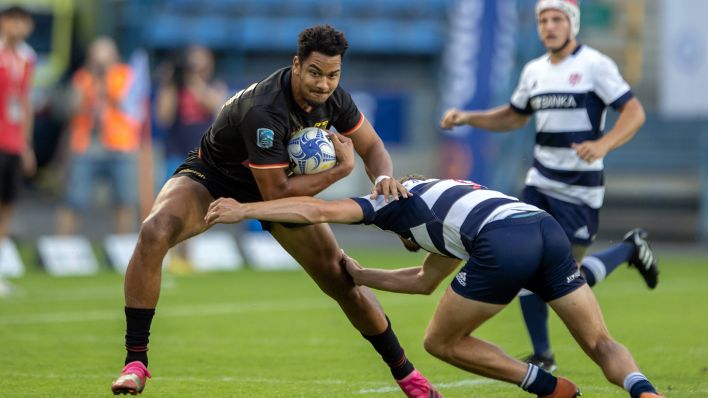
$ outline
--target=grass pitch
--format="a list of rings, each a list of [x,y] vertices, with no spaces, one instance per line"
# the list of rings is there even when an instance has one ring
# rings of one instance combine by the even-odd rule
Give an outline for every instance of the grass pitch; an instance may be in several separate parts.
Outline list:
[[[369,344],[352,328],[337,306],[320,292],[304,272],[259,272],[245,270],[236,272],[166,276],[151,336],[150,368],[154,376],[148,383],[143,397],[348,397],[381,398],[402,396],[386,368]],[[14,282],[18,294],[0,302],[0,397],[112,397],[109,386],[122,367],[124,323],[123,317],[122,277],[107,271],[88,278],[52,278],[39,271],[34,271]],[[623,267],[595,289],[612,334],[631,350],[644,372],[668,397],[708,397],[708,258],[681,256],[666,257],[661,252],[661,281],[655,292],[647,290],[636,271]],[[438,386],[445,397],[530,397],[517,387],[469,374],[430,357],[422,347],[423,332],[444,287],[432,296],[413,296],[381,292],[377,293],[411,361]],[[608,383],[594,364],[586,358],[554,315],[551,320],[552,341],[559,365],[558,374],[571,378],[581,387],[585,397],[627,397],[626,392]],[[475,335],[493,341],[514,356],[527,354],[531,347],[515,301]],[[349,251],[367,266],[408,266],[418,263],[421,256],[395,251]]]

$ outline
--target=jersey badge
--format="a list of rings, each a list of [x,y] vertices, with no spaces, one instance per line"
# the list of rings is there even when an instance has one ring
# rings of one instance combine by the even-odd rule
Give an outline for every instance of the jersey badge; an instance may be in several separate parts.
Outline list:
[[[274,133],[271,129],[263,128],[258,128],[257,131],[257,146],[261,148],[267,149],[272,147],[274,142]]]
[[[582,75],[579,73],[572,73],[569,78],[569,82],[571,86],[576,86],[582,79]]]

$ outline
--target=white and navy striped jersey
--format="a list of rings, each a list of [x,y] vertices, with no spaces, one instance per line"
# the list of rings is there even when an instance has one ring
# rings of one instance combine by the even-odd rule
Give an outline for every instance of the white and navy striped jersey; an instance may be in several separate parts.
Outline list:
[[[615,63],[608,57],[596,50],[584,45],[579,45],[572,54],[558,64],[551,64],[548,54],[533,60],[524,67],[517,87],[510,100],[511,108],[523,114],[535,114],[537,132],[534,153],[534,163],[526,176],[526,185],[533,186],[543,193],[561,200],[578,204],[585,204],[596,209],[601,207],[604,199],[603,159],[598,159],[590,163],[581,159],[571,147],[572,143],[598,139],[603,135],[607,105],[617,110],[633,97],[630,87],[622,77]]]
[[[471,245],[481,228],[491,222],[503,219],[517,213],[541,210],[534,206],[522,202],[515,198],[496,191],[490,190],[471,181],[427,179],[429,180],[407,180],[403,185],[414,195],[408,198],[387,203],[381,194],[374,201],[367,196],[352,198],[362,207],[364,216],[362,223],[372,224],[384,230],[392,231],[415,242],[426,251],[464,260],[469,260]]]

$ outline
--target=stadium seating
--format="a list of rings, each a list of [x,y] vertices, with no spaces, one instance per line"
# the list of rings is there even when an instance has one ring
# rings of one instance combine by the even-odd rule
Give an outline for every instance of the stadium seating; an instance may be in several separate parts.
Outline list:
[[[192,0],[157,0],[150,2],[128,0],[126,6],[132,11],[156,16],[150,24],[132,23],[131,29],[125,29],[126,34],[136,36],[135,41],[151,48],[174,48],[195,42],[219,49],[234,49],[248,51],[284,51],[293,49],[293,38],[305,27],[320,23],[330,23],[345,31],[356,52],[425,55],[435,55],[442,50],[445,25],[445,0],[389,0],[385,1],[359,0],[326,1],[322,0],[214,0],[207,2]]]

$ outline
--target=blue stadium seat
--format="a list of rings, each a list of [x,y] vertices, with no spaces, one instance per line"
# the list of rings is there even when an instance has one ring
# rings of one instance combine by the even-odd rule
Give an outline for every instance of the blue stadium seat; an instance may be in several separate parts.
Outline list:
[[[146,30],[144,36],[145,41],[153,47],[174,48],[196,43],[215,48],[225,48],[229,47],[232,40],[231,33],[232,20],[226,17],[206,16],[200,16],[189,18],[184,16],[180,16],[165,14],[156,17]]]

